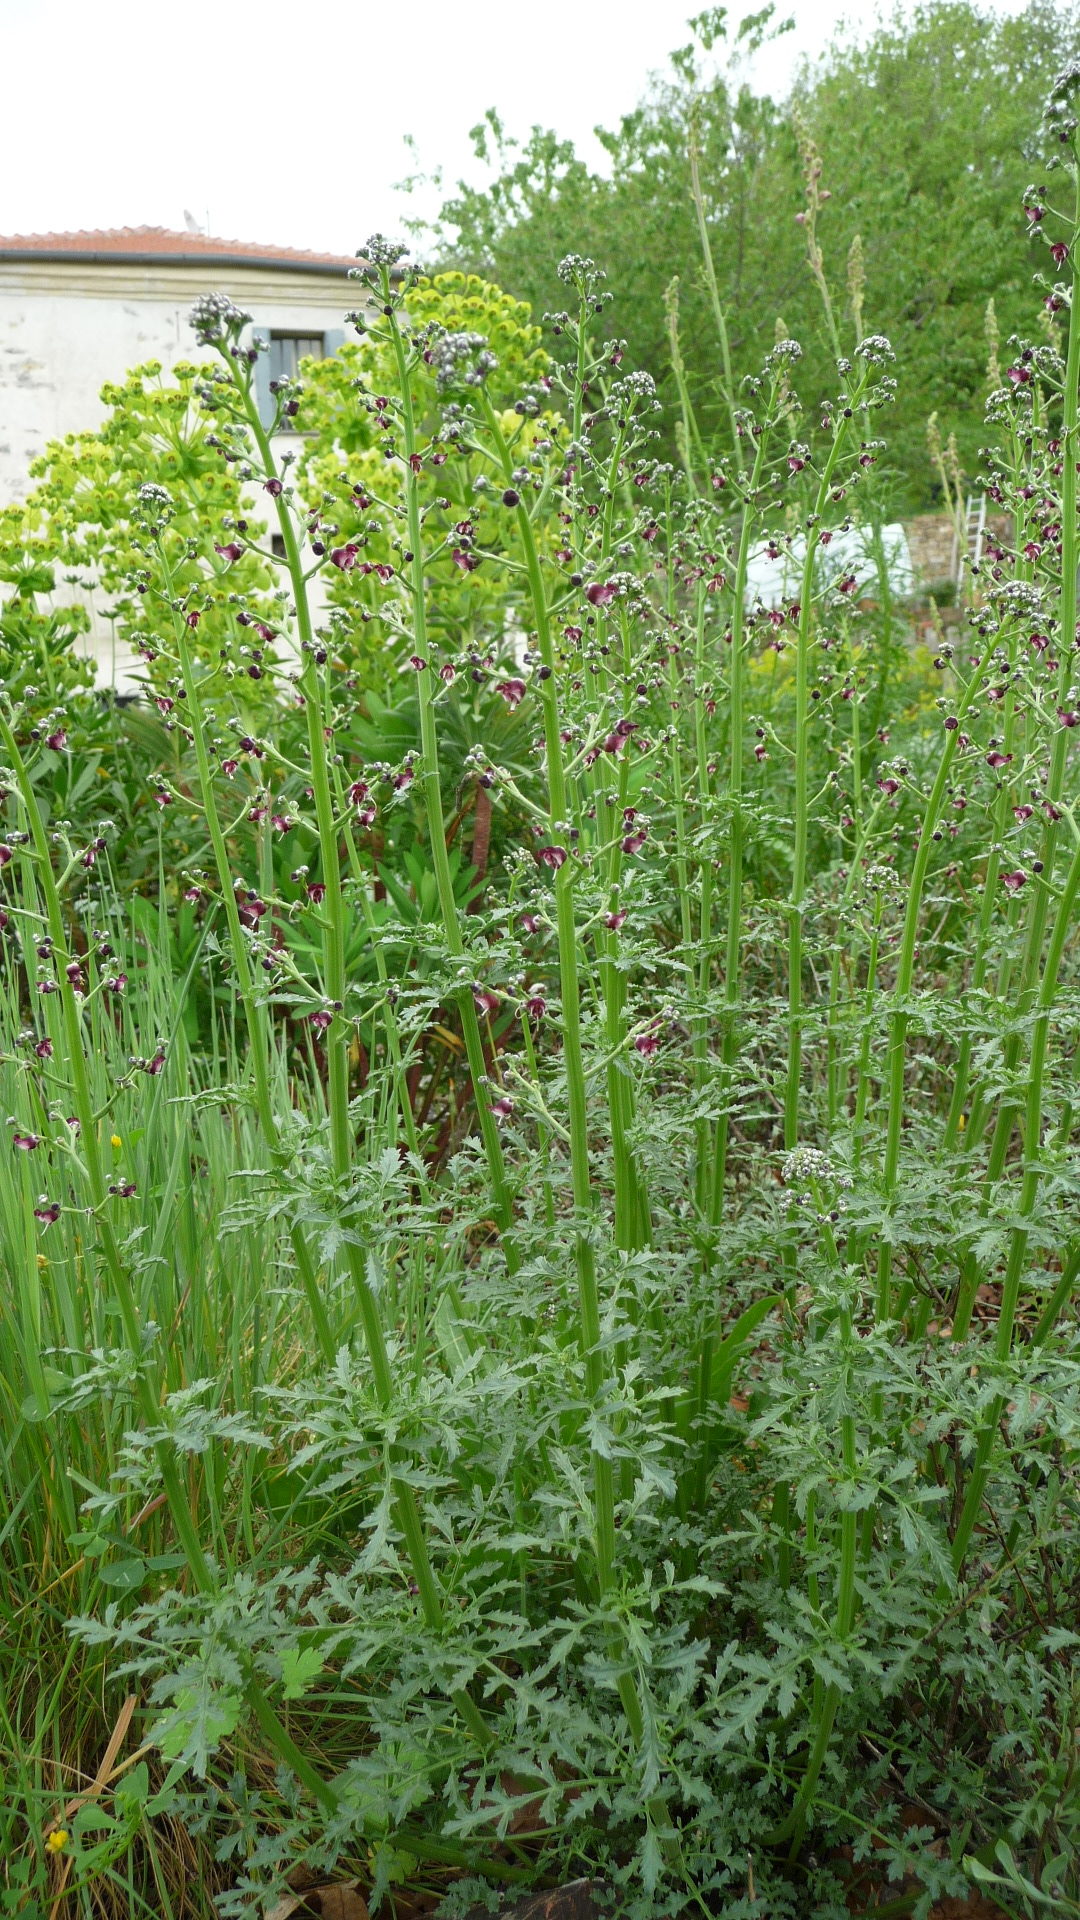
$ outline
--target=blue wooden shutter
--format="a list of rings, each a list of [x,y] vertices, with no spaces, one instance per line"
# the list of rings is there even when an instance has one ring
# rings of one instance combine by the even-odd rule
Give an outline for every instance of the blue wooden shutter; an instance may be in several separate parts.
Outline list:
[[[256,400],[261,421],[267,428],[273,423],[275,412],[275,398],[270,392],[270,356],[269,352],[270,330],[264,327],[253,327],[252,332],[253,344],[263,343],[266,350],[259,353],[254,370]]]

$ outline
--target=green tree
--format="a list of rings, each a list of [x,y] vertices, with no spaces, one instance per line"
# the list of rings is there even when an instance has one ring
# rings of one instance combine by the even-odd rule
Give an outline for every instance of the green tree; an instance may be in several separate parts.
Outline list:
[[[856,235],[861,240],[865,329],[889,334],[898,355],[901,391],[886,428],[899,482],[896,505],[911,509],[930,504],[935,482],[925,451],[925,421],[932,410],[955,432],[968,476],[977,471],[986,375],[985,309],[993,297],[1003,340],[1027,323],[1031,271],[1042,259],[1025,246],[1021,202],[1032,171],[1025,152],[1053,73],[1080,49],[1080,18],[1073,0],[1033,0],[1021,16],[1005,20],[969,0],[929,0],[911,15],[880,26],[862,46],[841,34],[799,74],[790,98],[779,105],[740,78],[738,54],[773,29],[766,12],[731,33],[720,9],[697,18],[692,42],[673,56],[671,73],[603,140],[612,161],[609,179],[589,171],[570,144],[537,127],[519,149],[492,113],[473,139],[494,176],[480,188],[461,186],[444,207],[435,245],[444,259],[485,272],[538,311],[561,305],[554,266],[566,250],[588,251],[609,267],[631,261],[613,317],[634,358],[663,380],[671,420],[678,412],[663,297],[674,275],[680,279],[680,333],[689,394],[705,438],[723,431],[722,360],[704,264],[689,155],[696,145],[700,202],[726,317],[735,382],[756,368],[774,340],[779,315],[807,353],[801,385],[810,399],[832,386],[833,341],[807,253],[807,142],[821,155],[819,239],[837,330],[846,350],[855,343],[846,267]],[[710,55],[719,46],[729,54],[725,70],[711,71]]]

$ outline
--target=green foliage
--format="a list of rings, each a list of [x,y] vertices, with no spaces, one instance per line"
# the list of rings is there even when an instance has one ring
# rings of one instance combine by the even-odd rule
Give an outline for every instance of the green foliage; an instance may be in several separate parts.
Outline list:
[[[57,738],[52,688],[0,700],[0,1113],[0,1734],[6,1910],[40,1910],[68,1885],[84,1909],[165,1910],[179,1881],[203,1914],[247,1915],[303,1876],[359,1879],[376,1911],[404,1884],[463,1906],[477,1878],[499,1888],[595,1876],[627,1920],[710,1912],[834,1918],[899,1897],[923,1910],[981,1880],[1029,1909],[1076,1910],[1078,1325],[1076,1051],[1080,1025],[1075,675],[1079,314],[1070,310],[1067,366],[1048,343],[1018,348],[990,409],[986,483],[1014,529],[994,541],[953,633],[925,654],[880,582],[829,569],[828,548],[845,523],[877,530],[894,352],[877,334],[822,376],[786,337],[721,404],[715,440],[685,412],[680,469],[658,458],[656,388],[605,335],[602,275],[580,254],[561,260],[549,362],[523,313],[487,287],[415,285],[392,244],[371,239],[360,345],[297,392],[303,446],[266,431],[240,313],[221,295],[198,303],[198,334],[215,356],[161,429],[142,374],[106,447],[88,443],[86,497],[70,525],[154,646],[154,707]],[[1054,107],[1066,130],[1036,222],[1064,265],[1080,239],[1080,119],[1070,78]],[[806,128],[810,257],[825,329],[838,325],[818,251],[828,210]],[[787,548],[798,586],[774,606],[744,589],[751,552]],[[138,1744],[106,1779],[101,1757],[132,1693],[143,1710]],[[221,462],[222,481],[136,469],[181,447]],[[17,549],[17,603],[47,583]],[[501,326],[501,358],[472,336],[481,310]],[[243,507],[249,494],[275,519],[279,552]]]
[[[611,176],[592,175],[568,142],[537,128],[519,149],[492,113],[473,139],[492,176],[477,188],[462,185],[444,207],[434,243],[436,254],[490,274],[539,311],[562,304],[555,265],[571,246],[591,253],[615,275],[619,261],[634,260],[633,276],[619,276],[617,320],[635,362],[665,373],[665,397],[675,402],[663,296],[673,276],[680,280],[682,346],[691,396],[707,440],[719,431],[725,406],[717,384],[718,342],[701,257],[689,155],[696,148],[704,209],[737,379],[755,370],[773,342],[778,315],[808,355],[801,388],[809,404],[829,391],[833,348],[806,255],[804,167],[791,115],[796,108],[824,163],[821,184],[829,196],[818,227],[825,273],[848,352],[854,344],[846,270],[852,244],[860,235],[865,266],[864,327],[887,334],[908,374],[888,431],[898,509],[922,510],[932,498],[934,481],[925,455],[925,421],[935,409],[956,434],[969,482],[977,473],[986,377],[985,305],[993,297],[1003,339],[1025,325],[1030,270],[1020,238],[1019,203],[1033,172],[1026,145],[1053,74],[1080,46],[1075,8],[1038,0],[1010,19],[960,0],[935,0],[853,42],[839,37],[802,73],[788,103],[778,104],[739,80],[737,59],[713,78],[706,55],[718,23],[701,18],[695,44],[673,59],[674,71],[604,138]]]

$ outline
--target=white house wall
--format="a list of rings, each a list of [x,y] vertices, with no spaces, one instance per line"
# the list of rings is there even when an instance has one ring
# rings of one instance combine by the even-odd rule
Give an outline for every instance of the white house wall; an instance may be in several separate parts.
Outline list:
[[[344,312],[360,303],[358,287],[345,274],[317,274],[243,265],[185,264],[138,265],[121,258],[111,261],[0,260],[0,506],[20,501],[32,490],[29,466],[51,440],[98,427],[107,413],[99,395],[106,384],[119,382],[133,366],[157,360],[167,375],[179,362],[210,358],[209,350],[197,346],[188,318],[194,301],[204,292],[224,291],[262,328],[296,334],[322,334],[341,329]],[[94,624],[89,643],[103,682],[130,685],[132,660],[115,647],[113,631],[90,595],[61,590],[57,602],[77,598],[90,605]]]

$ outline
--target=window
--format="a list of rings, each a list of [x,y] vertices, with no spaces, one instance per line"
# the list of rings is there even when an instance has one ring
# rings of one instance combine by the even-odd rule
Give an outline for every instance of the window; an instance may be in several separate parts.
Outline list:
[[[297,379],[301,362],[306,358],[322,359],[332,356],[344,342],[344,330],[337,328],[318,333],[303,333],[275,329],[259,325],[254,330],[254,340],[265,344],[267,350],[259,354],[255,367],[255,382],[260,416],[265,426],[272,426],[275,416],[275,395],[270,391],[272,382]],[[302,421],[296,429],[290,420],[282,423],[282,431],[303,431]]]
[[[270,380],[297,379],[300,362],[305,358],[323,358],[325,350],[323,335],[303,335],[271,331],[269,337],[268,371]]]

